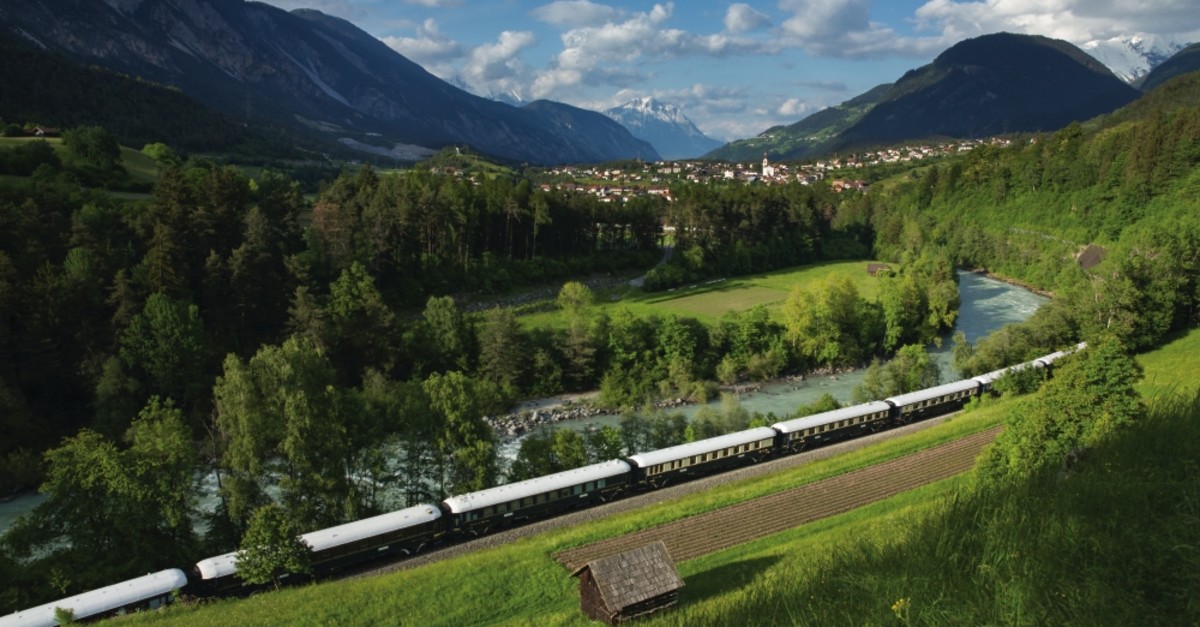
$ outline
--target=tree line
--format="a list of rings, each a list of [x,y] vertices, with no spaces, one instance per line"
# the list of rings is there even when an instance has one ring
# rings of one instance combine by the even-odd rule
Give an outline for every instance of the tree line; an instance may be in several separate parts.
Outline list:
[[[82,187],[78,176],[48,160],[21,183],[0,188],[0,437],[7,488],[42,480],[41,451],[49,448],[44,485],[52,494],[35,525],[27,520],[5,538],[0,558],[7,607],[23,607],[48,590],[65,593],[121,579],[119,572],[147,571],[233,547],[263,506],[276,503],[299,529],[320,527],[433,496],[490,485],[500,477],[494,434],[479,419],[519,396],[600,387],[603,402],[632,407],[660,394],[712,395],[712,382],[772,376],[785,370],[857,364],[898,350],[906,367],[877,368],[868,395],[925,380],[930,370],[911,346],[952,325],[957,306],[953,267],[989,268],[1055,291],[1058,298],[1026,325],[957,352],[976,372],[1045,354],[1042,343],[1115,334],[1126,346],[1145,347],[1196,321],[1198,222],[1185,207],[1195,190],[1194,111],[1178,110],[1096,131],[1074,127],[997,149],[987,148],[873,186],[871,193],[836,196],[820,187],[681,188],[669,207],[650,199],[617,206],[536,189],[522,180],[465,181],[424,172],[388,177],[367,169],[342,174],[307,204],[293,181],[270,173],[251,179],[233,168],[191,165],[164,168],[150,200],[120,200]],[[761,269],[864,250],[898,265],[872,302],[844,283],[790,296],[777,318],[760,309],[729,315],[711,327],[684,317],[597,312],[582,284],[568,284],[558,296],[569,322],[562,330],[524,330],[508,308],[468,317],[444,294],[454,289],[488,290],[615,267],[649,267],[657,257],[658,225],[678,223],[667,281]],[[688,425],[668,416],[626,420],[626,428],[539,441],[508,471],[513,478],[585,460],[750,424],[733,409]],[[185,523],[197,458],[215,470],[223,496],[202,537]],[[1100,265],[1084,269],[1071,261],[1078,243],[1099,242],[1108,251]],[[135,538],[161,538],[181,553],[140,551]],[[399,497],[377,488],[399,484]]]

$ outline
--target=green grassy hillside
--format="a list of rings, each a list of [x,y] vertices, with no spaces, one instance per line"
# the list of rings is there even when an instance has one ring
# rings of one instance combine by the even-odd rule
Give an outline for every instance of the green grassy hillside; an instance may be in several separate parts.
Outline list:
[[[711,281],[671,291],[647,293],[635,288],[620,288],[600,295],[597,308],[612,313],[625,308],[637,316],[658,315],[672,315],[692,317],[706,323],[716,323],[725,313],[745,311],[757,305],[763,305],[773,312],[786,300],[791,290],[797,287],[813,293],[828,283],[848,278],[854,283],[860,295],[869,300],[875,299],[879,290],[879,280],[866,272],[869,261],[840,261],[820,263],[755,275]],[[521,318],[527,328],[567,328],[567,315],[559,310],[528,315]]]
[[[1200,404],[1180,401],[1200,390],[1194,355],[1200,354],[1200,331],[1195,331],[1139,358],[1147,374],[1141,392],[1150,395],[1151,414],[1134,429],[1088,454],[1068,477],[1056,472],[1004,491],[977,492],[969,475],[944,481],[869,506],[677,565],[686,583],[678,609],[651,619],[647,624],[1195,624],[1200,610],[1191,599],[1200,582],[1195,547],[1200,546],[1200,483],[1193,460],[1200,459]],[[821,462],[666,503],[437,564],[373,578],[287,589],[241,600],[180,607],[130,618],[121,624],[165,623],[174,625],[375,624],[396,621],[435,625],[496,623],[552,625],[587,624],[578,611],[577,583],[552,557],[558,551],[670,521],[855,469],[994,426],[1016,405],[1004,400],[988,403],[933,429]]]

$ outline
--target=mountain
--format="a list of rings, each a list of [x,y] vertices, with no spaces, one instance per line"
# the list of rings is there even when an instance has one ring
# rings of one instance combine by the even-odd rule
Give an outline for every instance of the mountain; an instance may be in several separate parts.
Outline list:
[[[1178,76],[1200,70],[1200,44],[1193,44],[1183,49],[1153,69],[1140,84],[1142,91],[1149,92],[1171,79]]]
[[[1076,47],[1064,41],[1035,36],[999,33],[966,40],[949,48],[928,65],[908,72],[890,88],[883,100],[842,133],[832,145],[839,149],[865,145],[938,137],[971,138],[1018,132],[1032,132],[1059,129],[1073,121],[1084,120],[1112,111],[1138,98],[1139,92],[1114,76],[1106,67]]]
[[[891,87],[891,83],[881,85],[836,106],[823,109],[791,125],[773,127],[753,138],[735,141],[707,154],[706,158],[740,161],[755,159],[764,154],[776,159],[799,159],[822,154],[838,135],[860,119],[868,111],[881,101]]]
[[[514,107],[472,95],[444,82],[347,21],[305,8],[289,12],[266,4],[231,0],[29,0],[19,3],[0,3],[0,28],[85,64],[94,64],[177,88],[203,103],[242,120],[263,120],[317,130],[330,141],[394,151],[406,144],[432,148],[463,144],[502,159],[547,164],[592,160],[597,151],[567,129],[550,129],[536,111]],[[609,144],[607,159],[635,157],[642,148],[630,137],[629,145]]]
[[[276,158],[310,158],[320,144],[310,137],[283,129],[244,125],[195,101],[179,91],[93,66],[84,67],[62,56],[35,47],[6,33],[0,33],[0,86],[0,115],[6,122],[19,124],[32,123],[65,129],[80,126],[103,126],[126,146],[138,147],[154,142],[165,142],[178,149],[190,152],[212,152],[249,159]]]
[[[544,100],[537,100],[523,107],[524,110],[533,112],[546,121],[550,129],[565,136],[570,136],[583,139],[585,149],[589,150],[587,161],[604,161],[615,160],[619,158],[614,156],[634,144],[637,149],[627,158],[635,158],[647,161],[657,161],[662,158],[650,143],[635,139],[627,129],[613,120],[598,112],[586,110],[561,103]]]
[[[1157,66],[1184,48],[1186,44],[1176,42],[1171,39],[1152,35],[1125,35],[1104,40],[1094,40],[1081,45],[1083,50],[1106,66],[1119,78],[1136,87],[1140,85],[1140,81]]]
[[[681,159],[698,157],[720,146],[721,142],[706,136],[676,106],[650,98],[638,98],[607,110],[602,113],[624,126],[637,138],[648,142],[666,159]]]

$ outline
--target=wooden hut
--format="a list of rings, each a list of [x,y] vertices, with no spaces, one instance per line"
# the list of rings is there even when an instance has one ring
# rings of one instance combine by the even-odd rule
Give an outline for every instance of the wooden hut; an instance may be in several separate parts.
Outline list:
[[[612,624],[625,621],[673,606],[677,601],[679,589],[684,586],[663,541],[656,542],[623,552],[594,560],[575,570],[571,575],[580,577],[581,611],[592,619]]]

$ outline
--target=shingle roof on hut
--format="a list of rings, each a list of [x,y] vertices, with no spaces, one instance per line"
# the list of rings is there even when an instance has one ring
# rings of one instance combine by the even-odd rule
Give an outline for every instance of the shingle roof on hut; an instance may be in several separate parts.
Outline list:
[[[871,276],[875,276],[882,272],[886,273],[890,273],[891,269],[889,265],[881,263],[869,263],[867,267],[867,271]]]
[[[671,605],[675,602],[676,593],[684,584],[677,572],[664,543],[660,541],[592,561],[576,570],[571,574],[585,580],[590,578],[606,609],[607,618],[620,620],[627,619]],[[662,596],[661,602],[649,604],[644,603]]]
[[[1097,265],[1103,260],[1107,252],[1104,248],[1093,244],[1086,247],[1078,256],[1078,263],[1082,269],[1087,270]]]

